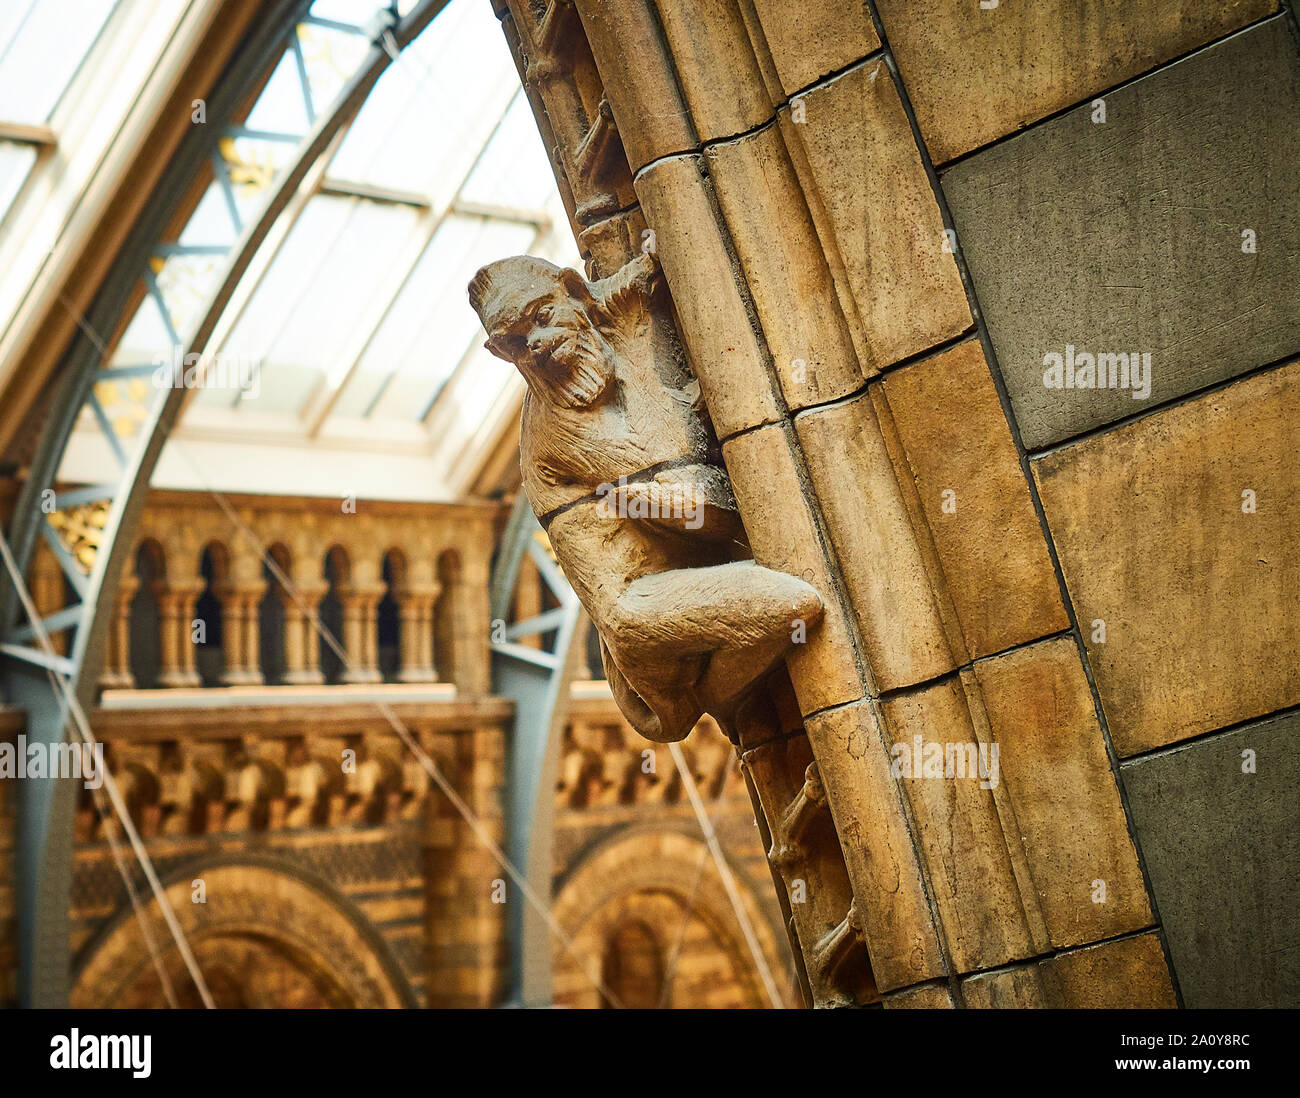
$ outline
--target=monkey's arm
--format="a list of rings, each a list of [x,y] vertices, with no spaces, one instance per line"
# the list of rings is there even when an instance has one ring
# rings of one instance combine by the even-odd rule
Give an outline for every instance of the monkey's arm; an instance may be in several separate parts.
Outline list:
[[[679,534],[698,536],[708,540],[727,540],[737,536],[741,528],[735,501],[725,472],[717,466],[701,463],[676,468],[658,473],[653,480],[626,484],[623,489],[627,516]]]

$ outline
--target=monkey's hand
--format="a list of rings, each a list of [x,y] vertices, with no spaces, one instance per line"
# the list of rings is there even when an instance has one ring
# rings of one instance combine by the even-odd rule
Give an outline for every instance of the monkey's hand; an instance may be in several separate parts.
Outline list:
[[[696,464],[660,472],[650,481],[628,483],[622,489],[626,516],[650,523],[686,536],[697,536],[709,540],[723,540],[735,537],[740,529],[740,520],[727,476],[721,468],[706,464]]]

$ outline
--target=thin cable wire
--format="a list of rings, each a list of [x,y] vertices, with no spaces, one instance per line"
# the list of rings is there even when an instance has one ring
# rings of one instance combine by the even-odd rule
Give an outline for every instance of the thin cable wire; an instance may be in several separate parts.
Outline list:
[[[674,742],[669,745],[671,753],[717,869],[757,969],[767,997],[774,1008],[782,1009],[784,1004],[743,903],[735,878],[722,850],[711,820],[702,800],[679,743]]]
[[[169,929],[206,1008],[214,1008],[215,1004],[170,902],[167,897],[133,821],[130,816],[113,775],[104,768],[104,788],[156,899]],[[0,533],[0,552],[41,650],[50,658],[57,655],[6,539]],[[55,687],[60,694],[84,745],[92,750],[95,743],[85,712],[65,676],[52,675]]]
[[[171,1009],[179,1009],[180,1005],[170,976],[167,971],[134,882],[121,851],[121,845],[114,833],[112,822],[97,791],[93,791],[92,800],[101,821],[101,830],[108,843],[114,862],[126,888],[133,911],[168,1005]]]

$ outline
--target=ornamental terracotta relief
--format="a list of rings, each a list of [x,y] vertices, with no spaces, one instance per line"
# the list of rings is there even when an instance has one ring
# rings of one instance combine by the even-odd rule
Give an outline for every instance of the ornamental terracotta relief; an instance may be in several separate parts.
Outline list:
[[[714,434],[674,329],[666,290],[653,257],[642,253],[609,277],[595,282],[536,258],[518,255],[481,268],[469,285],[470,300],[488,333],[487,349],[518,367],[528,386],[522,411],[521,452],[524,490],[571,584],[599,632],[605,672],[621,711],[641,734],[659,743],[683,739],[705,711],[715,717],[733,739],[736,713],[755,684],[821,614],[821,599],[811,584],[753,563]]]

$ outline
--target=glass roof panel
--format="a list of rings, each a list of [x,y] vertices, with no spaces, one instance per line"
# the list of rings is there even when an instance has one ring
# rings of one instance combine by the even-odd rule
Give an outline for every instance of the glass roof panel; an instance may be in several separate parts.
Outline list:
[[[234,243],[239,233],[222,186],[214,181],[207,189],[186,226],[180,235],[181,245],[204,246],[228,246]]]
[[[151,295],[146,292],[113,353],[110,366],[132,366],[164,363],[170,361],[172,354],[172,343],[157,302]]]
[[[382,75],[356,118],[330,168],[331,177],[428,196],[438,208],[452,199],[518,87],[518,78],[498,21],[488,4],[454,0]]]
[[[514,391],[524,384],[513,365],[494,356],[477,340],[469,350],[462,367],[447,383],[439,398],[439,414],[445,418],[443,422],[454,422],[461,427],[460,444],[472,437],[501,401],[510,399]],[[448,454],[447,458],[454,460],[454,455]]]
[[[167,309],[174,331],[183,339],[192,335],[218,285],[225,261],[224,257],[207,254],[182,254],[151,261],[157,287]]]
[[[484,150],[482,158],[465,183],[461,197],[468,202],[527,210],[542,210],[556,190],[547,154],[526,96],[521,89],[516,95],[495,133]]]
[[[47,122],[115,6],[116,0],[5,0],[0,6],[0,119],[35,124]]]
[[[317,195],[307,205],[222,351],[248,361],[262,361],[262,391],[259,397],[244,396],[260,410],[296,413],[311,395],[353,333],[353,328],[384,281],[383,277],[414,230],[417,213],[412,208],[359,200]]]
[[[364,27],[380,7],[385,9],[388,5],[377,0],[316,0],[311,9],[311,16]]]
[[[183,422],[225,431],[242,422],[256,445],[274,437],[286,461],[301,460],[342,436],[354,447],[372,433],[377,447],[427,459],[431,493],[450,482],[450,468],[501,424],[501,412],[522,389],[516,370],[483,350],[484,335],[465,293],[474,271],[494,258],[531,251],[567,265],[579,264],[547,157],[496,17],[484,0],[452,0],[380,78],[323,170],[308,176],[319,188],[297,196],[262,243],[221,324],[229,329],[216,356],[220,365],[259,368],[258,383],[243,394],[234,385],[196,393]],[[222,150],[243,220],[249,221],[294,147],[263,132],[298,129],[305,118],[297,58],[292,47],[279,63],[241,134],[226,141]],[[179,241],[200,251],[164,247],[155,266],[159,290],[178,316],[184,311],[173,301],[201,281],[203,250],[237,235],[226,190],[219,178],[204,195]],[[146,299],[120,350],[151,363],[167,351],[167,335],[151,297]],[[313,5],[312,15],[351,24],[371,20],[376,4],[332,0]],[[260,490],[276,491],[274,471],[270,470]],[[325,54],[313,57],[303,41],[308,72]],[[348,33],[309,24],[307,32]],[[369,489],[382,498],[387,487],[378,483]],[[315,98],[318,114],[329,108]]]
[[[358,68],[371,45],[367,38],[359,34],[314,24],[299,24],[297,32],[298,43],[303,59],[313,102],[318,113],[325,113],[347,81]]]
[[[288,50],[281,58],[248,117],[246,123],[249,129],[303,135],[310,126],[298,63],[293,50]]]
[[[437,274],[431,273],[432,294],[408,302],[407,308],[420,308],[422,321],[410,342],[391,359],[393,376],[383,392],[366,412],[374,419],[421,420],[427,416],[432,400],[465,356],[471,345],[481,340],[479,321],[468,304],[465,288],[479,267],[497,258],[528,250],[536,234],[531,227],[514,223],[452,217],[443,227],[449,240],[446,253],[436,256]],[[369,350],[362,360],[376,373],[382,360]]]

